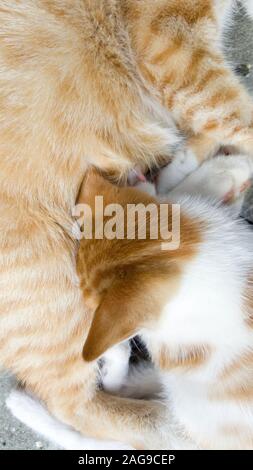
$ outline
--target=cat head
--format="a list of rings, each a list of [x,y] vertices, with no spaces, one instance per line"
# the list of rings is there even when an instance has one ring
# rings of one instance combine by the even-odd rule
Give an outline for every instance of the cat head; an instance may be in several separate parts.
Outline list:
[[[106,238],[96,239],[94,226],[92,231],[93,239],[85,239],[81,241],[78,255],[77,266],[85,303],[93,311],[93,318],[83,350],[83,356],[86,361],[92,361],[98,358],[108,349],[114,345],[135,335],[141,330],[146,328],[151,329],[155,327],[166,305],[175,295],[178,289],[184,264],[191,257],[193,250],[193,234],[186,234],[191,228],[191,223],[181,214],[181,224],[182,230],[180,247],[176,250],[163,250],[163,244],[169,241],[164,239],[158,229],[158,236],[153,239],[151,213],[147,212],[147,216],[145,220],[146,238],[138,239],[138,229],[142,227],[144,222],[141,218],[135,217],[130,228],[130,239],[127,230],[128,208],[130,204],[142,204],[144,209],[151,208],[158,213],[158,228],[164,225],[164,221],[159,214],[160,205],[156,198],[134,188],[113,186],[95,171],[90,171],[80,191],[79,202],[87,204],[91,207],[93,223],[95,219],[96,205],[95,199],[98,195],[103,197],[105,208],[110,204],[117,204],[125,210],[120,222],[125,228],[120,234],[124,237],[110,239]],[[170,231],[172,224],[172,205],[168,203],[166,221]],[[102,226],[104,230],[109,220],[107,215],[103,220]]]

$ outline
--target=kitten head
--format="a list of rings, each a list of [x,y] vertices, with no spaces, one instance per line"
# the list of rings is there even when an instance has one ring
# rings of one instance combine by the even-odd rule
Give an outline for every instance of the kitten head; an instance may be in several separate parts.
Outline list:
[[[93,223],[95,222],[96,210],[96,196],[103,196],[104,208],[111,204],[116,204],[123,209],[120,226],[124,226],[121,232],[121,238],[109,238],[96,239],[94,225],[92,231],[92,239],[86,239],[81,241],[78,257],[77,267],[86,304],[94,313],[88,336],[83,349],[83,356],[85,360],[90,361],[97,359],[108,349],[124,340],[133,336],[142,329],[155,327],[165,306],[176,293],[179,285],[183,265],[188,258],[192,256],[195,240],[193,236],[191,222],[181,214],[181,243],[179,249],[174,251],[162,249],[162,244],[170,241],[161,236],[160,228],[164,225],[160,212],[160,204],[155,198],[134,188],[113,186],[93,170],[88,175],[80,191],[79,202],[87,204],[91,207]],[[129,214],[129,204],[142,204],[143,210],[150,209],[145,219],[134,217],[130,222],[130,228],[128,232]],[[152,209],[158,216],[158,236],[153,239],[152,226]],[[168,203],[166,221],[169,231],[172,225],[172,206]],[[138,238],[138,231],[145,224],[146,238]],[[111,222],[109,217],[105,216],[101,225],[106,230],[106,224]]]

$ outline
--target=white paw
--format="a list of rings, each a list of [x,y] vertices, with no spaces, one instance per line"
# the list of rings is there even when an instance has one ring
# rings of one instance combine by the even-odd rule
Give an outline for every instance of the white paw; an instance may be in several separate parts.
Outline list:
[[[104,361],[104,364],[101,371],[102,379],[102,383],[105,390],[110,393],[115,394],[120,391],[121,387],[125,382],[129,369],[129,362],[131,353],[131,349],[130,342],[126,341],[110,349],[106,353],[103,357]]]
[[[165,194],[174,188],[191,173],[198,168],[199,165],[195,155],[190,149],[186,148],[183,150],[181,150],[176,153],[171,163],[160,171],[156,181],[156,186],[158,194]]]
[[[218,200],[225,203],[234,203],[239,200],[243,200],[245,192],[251,184],[250,179],[253,173],[253,168],[252,159],[244,155],[235,155],[231,156],[218,156],[213,159],[206,162],[201,167],[196,173],[199,173],[200,180],[198,182],[198,186],[200,183],[203,189],[199,192],[205,194]]]
[[[156,196],[156,189],[155,184],[148,181],[144,182],[140,182],[135,185],[135,187],[141,191],[146,193],[150,195],[150,196]]]

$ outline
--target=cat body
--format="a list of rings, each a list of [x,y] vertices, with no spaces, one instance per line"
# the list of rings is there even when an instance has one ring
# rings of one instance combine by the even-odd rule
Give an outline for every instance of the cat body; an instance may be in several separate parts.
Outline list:
[[[0,0],[1,129],[0,134],[0,253],[0,357],[1,365],[16,374],[17,378],[46,403],[52,414],[81,432],[116,440],[136,439],[141,447],[154,431],[154,443],[160,414],[160,407],[149,403],[123,400],[106,395],[98,390],[98,365],[84,363],[81,354],[84,339],[87,334],[92,317],[85,305],[76,270],[76,251],[78,245],[72,234],[72,212],[84,174],[91,163],[118,179],[137,163],[144,168],[152,166],[161,155],[169,155],[182,141],[169,114],[149,92],[137,70],[115,1],[77,0],[70,2],[62,0],[49,1],[45,0],[11,1]],[[151,416],[145,422],[142,415]]]
[[[84,358],[89,360],[95,356],[117,338],[134,333],[126,329],[135,324],[135,333],[141,334],[156,368],[160,370],[161,379],[168,402],[168,411],[171,421],[170,437],[174,446],[208,449],[253,449],[252,365],[253,332],[252,327],[252,271],[253,265],[252,232],[245,223],[232,219],[227,209],[213,206],[205,199],[201,200],[200,196],[190,197],[189,187],[192,183],[192,193],[202,194],[196,187],[201,179],[206,197],[205,173],[201,167],[198,175],[193,174],[170,195],[170,200],[181,201],[181,210],[199,223],[198,238],[194,240],[194,230],[191,231],[191,249],[195,245],[195,254],[181,258],[180,250],[187,250],[182,240],[180,249],[174,253],[175,259],[167,254],[173,272],[174,261],[181,272],[177,280],[176,267],[172,281],[168,273],[167,295],[168,301],[161,305],[162,287],[157,285],[157,275],[161,275],[161,285],[164,281],[162,273],[164,268],[162,259],[158,260],[154,270],[152,257],[138,261],[146,264],[146,270],[154,273],[149,292],[140,272],[136,274],[133,267],[133,274],[126,278],[124,288],[127,293],[121,299],[121,317],[113,291],[113,284],[97,309],[84,350]],[[115,325],[112,332],[101,334],[110,320]],[[138,284],[138,298],[133,300],[135,289]],[[146,308],[144,316],[139,307]],[[213,167],[221,162],[213,160]],[[128,260],[127,255],[125,261],[127,270]],[[155,306],[151,305],[156,297]],[[132,304],[135,300],[135,312]]]
[[[191,68],[192,86],[206,52],[211,53],[210,44],[217,31],[213,21],[213,1],[163,2],[102,0],[74,0],[71,4],[64,0],[39,0],[13,1],[0,0],[0,11],[1,124],[0,133],[0,249],[1,253],[0,264],[0,355],[1,365],[15,373],[20,381],[44,401],[52,414],[82,433],[101,438],[126,441],[139,447],[166,446],[168,422],[163,419],[163,406],[142,400],[137,401],[114,397],[97,390],[98,364],[84,362],[80,354],[93,316],[83,295],[76,269],[77,242],[73,239],[71,210],[75,203],[86,170],[92,165],[118,180],[137,164],[144,170],[160,163],[161,156],[166,162],[176,151],[180,170],[175,183],[198,166],[199,154],[205,158],[213,152],[205,152],[202,143],[199,152],[195,145],[190,152],[182,148],[182,139],[175,127],[171,114],[189,139],[202,136],[205,125],[215,147],[230,140],[232,144],[250,143],[251,100],[232,73],[225,67],[225,82],[223,76],[224,60],[220,55],[212,62],[222,76],[222,91],[232,80],[234,99],[228,101],[215,96],[205,115],[216,113],[222,116],[220,130],[201,119],[200,127],[195,112],[184,120],[178,108],[187,101],[186,84],[181,82],[189,63],[183,59],[184,67],[177,69],[179,80],[168,79],[169,86],[161,86],[163,73],[174,72],[171,59],[164,61],[167,49],[177,36],[169,34],[167,22],[172,17],[193,51],[195,67]],[[202,36],[206,38],[201,48],[193,48]],[[143,54],[142,45],[145,36],[147,40],[147,56]],[[202,13],[193,15],[191,22],[187,18],[190,11]],[[152,65],[152,56],[156,55],[156,64]],[[250,145],[242,144],[247,153]],[[182,63],[177,54],[176,64]],[[142,10],[136,15],[136,6]],[[187,45],[187,58],[191,52]],[[158,78],[153,82],[152,73]]]

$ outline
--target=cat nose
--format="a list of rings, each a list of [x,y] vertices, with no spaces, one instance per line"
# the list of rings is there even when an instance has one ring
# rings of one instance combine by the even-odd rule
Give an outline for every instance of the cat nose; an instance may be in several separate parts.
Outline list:
[[[143,173],[139,167],[136,167],[129,171],[127,182],[128,181],[128,186],[135,186],[137,183],[142,182],[146,182],[146,177]]]

